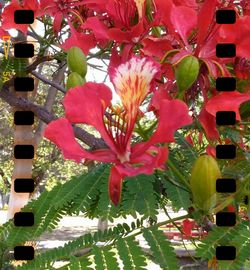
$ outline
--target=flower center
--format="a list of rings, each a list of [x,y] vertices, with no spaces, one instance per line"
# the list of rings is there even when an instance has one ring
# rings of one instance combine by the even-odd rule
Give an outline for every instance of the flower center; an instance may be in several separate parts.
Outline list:
[[[132,153],[128,152],[126,152],[122,155],[120,155],[118,154],[117,156],[121,163],[129,162],[130,160],[130,154]]]

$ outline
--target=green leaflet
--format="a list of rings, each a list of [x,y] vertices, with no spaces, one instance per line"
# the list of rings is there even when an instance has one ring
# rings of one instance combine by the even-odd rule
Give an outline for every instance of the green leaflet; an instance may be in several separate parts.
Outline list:
[[[146,175],[142,174],[137,176],[126,179],[124,183],[126,187],[126,192],[123,192],[122,203],[122,209],[127,213],[125,214],[130,214],[136,217],[135,210],[145,218],[152,217],[150,218],[156,219],[157,211],[157,204],[156,195],[153,187],[153,183],[155,180],[155,175]]]
[[[250,114],[250,101],[247,101],[243,103],[240,105],[240,111],[241,119],[245,119],[249,118]]]
[[[90,268],[91,263],[88,259],[80,260],[75,257],[71,256],[73,257],[70,257],[70,262],[71,262],[69,266],[67,267],[65,267],[65,269],[70,270],[90,270],[93,268]]]
[[[115,270],[119,269],[119,266],[116,258],[116,254],[113,251],[112,252],[110,247],[100,248],[99,248],[95,246],[93,247],[94,261],[96,266],[95,267],[96,270]]]
[[[181,188],[176,186],[166,179],[164,179],[163,184],[166,189],[167,196],[166,196],[171,202],[173,210],[177,212],[182,208],[186,210],[191,206],[190,195],[186,190],[181,189]]]
[[[146,240],[147,241],[153,256],[155,259],[160,265],[164,270],[178,270],[179,268],[176,256],[174,249],[169,242],[163,232],[159,230],[155,227],[150,228],[152,229],[145,229],[143,232],[143,236]]]
[[[144,254],[141,249],[138,242],[136,241],[134,237],[127,237],[126,239],[122,239],[122,238],[117,241],[116,246],[119,255],[123,263],[124,267],[124,269],[137,270],[144,270],[146,265],[146,259]]]
[[[184,57],[178,64],[175,70],[175,75],[177,83],[178,89],[179,89],[178,96],[181,100],[183,96],[185,91],[185,90],[189,89],[197,79],[199,72],[199,62],[197,58],[191,55]]]

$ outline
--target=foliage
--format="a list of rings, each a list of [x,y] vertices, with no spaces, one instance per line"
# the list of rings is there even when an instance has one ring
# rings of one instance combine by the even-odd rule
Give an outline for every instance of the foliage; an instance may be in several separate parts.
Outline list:
[[[226,270],[236,269],[240,269],[244,263],[249,257],[249,253],[250,243],[249,239],[250,234],[249,227],[249,222],[239,221],[237,225],[233,227],[223,228],[218,227],[214,229],[198,248],[196,252],[197,252],[197,256],[203,257],[201,258],[206,259],[211,259],[214,257],[215,251],[216,246],[223,245],[232,245],[236,247],[237,252],[237,256],[235,260],[231,261],[224,261],[226,262],[220,261],[218,264],[219,269]]]

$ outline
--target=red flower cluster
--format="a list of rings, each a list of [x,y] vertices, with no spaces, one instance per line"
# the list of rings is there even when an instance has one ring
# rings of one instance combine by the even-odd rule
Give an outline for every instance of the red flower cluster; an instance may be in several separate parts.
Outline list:
[[[192,118],[188,115],[189,107],[194,107],[198,97],[204,101],[200,111],[193,110],[193,117],[201,123],[200,138],[205,135],[209,142],[221,139],[215,120],[216,111],[235,111],[237,121],[242,120],[238,109],[242,103],[250,100],[250,88],[246,86],[229,93],[218,93],[212,83],[218,77],[235,77],[239,80],[250,81],[250,70],[249,66],[250,18],[248,1],[242,1],[237,5],[230,1],[207,0],[198,2],[194,0],[156,0],[152,1],[140,0],[29,0],[18,1],[14,0],[3,9],[0,34],[14,27],[26,34],[28,25],[16,25],[12,20],[15,9],[33,9],[36,17],[48,15],[54,18],[53,27],[55,33],[59,32],[63,26],[62,22],[68,22],[70,35],[60,46],[66,51],[73,46],[79,47],[87,55],[90,49],[97,47],[111,52],[109,74],[115,89],[122,102],[118,107],[111,104],[111,90],[103,84],[87,82],[84,86],[74,88],[68,91],[64,100],[66,116],[49,124],[44,135],[62,149],[65,158],[69,158],[79,162],[84,159],[89,159],[112,163],[109,185],[111,199],[116,205],[120,200],[122,178],[142,173],[151,174],[156,169],[163,168],[169,151],[163,143],[174,142],[173,134],[175,130],[192,122]],[[148,141],[131,144],[134,129],[140,115],[140,106],[149,93],[153,93],[149,108],[154,112],[158,122],[157,130]],[[105,141],[108,148],[90,152],[82,148],[76,141],[71,124],[87,123],[97,130]],[[184,90],[183,101],[178,100],[178,85],[175,71],[178,64],[190,56],[198,62],[198,75],[190,88]],[[216,24],[215,13],[218,8],[235,9],[237,16],[237,23],[229,25]],[[231,42],[237,44],[236,58],[216,58],[216,43]],[[208,146],[208,153],[213,153],[212,145]]]

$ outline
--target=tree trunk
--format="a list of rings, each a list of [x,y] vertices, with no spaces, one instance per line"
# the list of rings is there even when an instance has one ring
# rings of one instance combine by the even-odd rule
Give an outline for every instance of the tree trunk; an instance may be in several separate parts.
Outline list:
[[[10,196],[7,217],[7,221],[13,217],[15,213],[19,211],[28,201],[29,197],[29,193],[16,193],[14,190],[14,182],[16,178],[32,178],[32,171],[33,159],[15,159],[13,156],[14,160],[14,167],[12,176]],[[26,126],[22,125],[17,125],[13,124],[14,126],[14,145],[34,145],[33,126],[29,125]],[[16,92],[16,96],[27,98],[28,96],[27,92]],[[17,108],[13,108],[13,113],[16,111],[22,111]]]
[[[7,220],[13,218],[14,214],[19,211],[25,205],[26,205],[29,200],[30,196],[32,196],[35,194],[25,193],[16,193],[14,190],[14,182],[16,178],[32,178],[32,170],[33,160],[24,160],[20,159],[20,160],[14,158],[14,168],[12,177],[11,188]],[[30,144],[34,146],[35,152],[41,140],[44,129],[46,125],[40,121],[40,122],[34,136],[32,126],[18,126],[14,125],[14,145],[19,144]],[[53,86],[48,89],[48,95],[46,101],[45,106],[47,110],[51,111],[53,105],[56,97],[57,91]],[[67,66],[62,67],[63,63],[60,65],[61,69],[53,76],[53,81],[60,82],[63,80],[65,70]],[[18,93],[15,95],[19,96],[26,98],[28,97],[27,93]],[[38,88],[38,83],[34,85]],[[14,107],[14,111],[18,110]],[[33,95],[33,99],[35,98]]]
[[[108,220],[104,220],[100,218],[99,217],[98,224],[98,230],[99,230],[103,232],[108,229]]]

